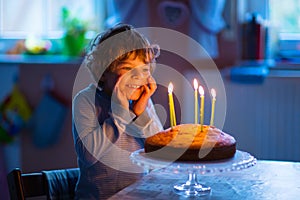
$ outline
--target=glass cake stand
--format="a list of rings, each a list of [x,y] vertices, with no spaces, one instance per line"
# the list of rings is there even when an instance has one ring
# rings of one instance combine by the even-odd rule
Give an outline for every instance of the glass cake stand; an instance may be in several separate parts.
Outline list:
[[[147,170],[160,169],[165,170],[176,173],[188,173],[188,178],[186,182],[180,184],[176,184],[173,186],[174,190],[177,194],[189,197],[198,196],[202,196],[210,194],[211,188],[208,186],[203,185],[199,183],[197,178],[198,174],[202,175],[206,174],[217,173],[222,173],[232,171],[236,171],[248,168],[254,166],[256,163],[256,158],[249,153],[237,150],[234,157],[229,159],[225,159],[216,161],[208,161],[188,162],[190,161],[182,162],[175,162],[158,159],[151,157],[144,152],[144,149],[139,149],[131,154],[130,159],[131,157],[132,162],[142,167]]]

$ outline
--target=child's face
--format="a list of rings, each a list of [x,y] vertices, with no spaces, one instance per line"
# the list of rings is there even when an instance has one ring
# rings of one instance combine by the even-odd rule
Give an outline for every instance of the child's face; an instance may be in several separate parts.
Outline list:
[[[111,72],[105,74],[106,77],[104,87],[104,91],[111,94],[117,82],[120,90],[125,95],[128,100],[138,100],[143,92],[144,90],[144,85],[148,84],[148,78],[151,76],[150,65],[139,59],[138,57],[130,56],[128,59],[122,62]]]

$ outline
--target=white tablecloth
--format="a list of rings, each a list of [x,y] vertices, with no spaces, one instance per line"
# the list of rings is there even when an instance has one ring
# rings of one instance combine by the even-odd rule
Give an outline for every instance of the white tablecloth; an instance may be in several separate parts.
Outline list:
[[[292,200],[300,199],[300,162],[291,162],[271,161],[259,160],[256,165],[250,168],[239,171],[227,172],[215,174],[198,175],[198,182],[207,186],[210,186],[212,190],[210,195],[199,199],[226,200],[242,200],[263,200],[267,199],[274,200]],[[176,183],[186,182],[188,174],[179,174],[163,171],[154,171],[149,174],[139,181],[129,186],[113,196],[109,200],[130,200],[139,200],[180,199],[186,199],[185,197],[177,195],[173,190],[173,185]]]

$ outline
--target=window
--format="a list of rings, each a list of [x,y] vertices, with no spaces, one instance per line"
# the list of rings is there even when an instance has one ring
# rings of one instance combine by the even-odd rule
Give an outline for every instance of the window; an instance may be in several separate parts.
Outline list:
[[[58,38],[62,36],[63,31],[61,25],[61,11],[62,7],[67,7],[71,12],[71,14],[77,17],[90,22],[94,25],[93,29],[101,29],[101,21],[104,17],[104,12],[103,12],[105,0],[31,0],[0,0],[0,38],[25,38],[30,35],[49,38]]]
[[[276,0],[269,0],[269,11],[271,35],[269,35],[273,37],[273,41],[278,42],[274,44],[276,54],[274,54],[280,58],[299,58],[300,54],[300,0],[285,0],[284,2]]]
[[[268,28],[267,35],[267,46],[266,53],[267,59],[278,58],[291,58],[300,57],[300,0],[287,0],[283,1],[277,0],[237,0],[237,17],[240,23],[245,21],[246,17],[248,13],[256,13],[260,15],[265,21]]]
[[[273,25],[278,29],[280,35],[281,34],[299,34],[300,32],[300,0],[285,0],[284,3],[280,1],[276,0],[269,0],[270,10],[270,21],[271,19]]]

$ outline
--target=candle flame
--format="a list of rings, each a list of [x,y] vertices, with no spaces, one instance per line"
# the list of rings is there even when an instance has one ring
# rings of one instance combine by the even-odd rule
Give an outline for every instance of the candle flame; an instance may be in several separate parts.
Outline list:
[[[168,88],[168,93],[172,93],[173,91],[173,86],[172,82],[170,82]]]
[[[199,92],[201,96],[204,96],[204,90],[202,86],[200,84],[199,88]]]
[[[198,82],[195,78],[194,80],[194,89],[197,90],[198,86]]]
[[[216,98],[216,92],[214,88],[211,89],[211,94],[213,98]]]

